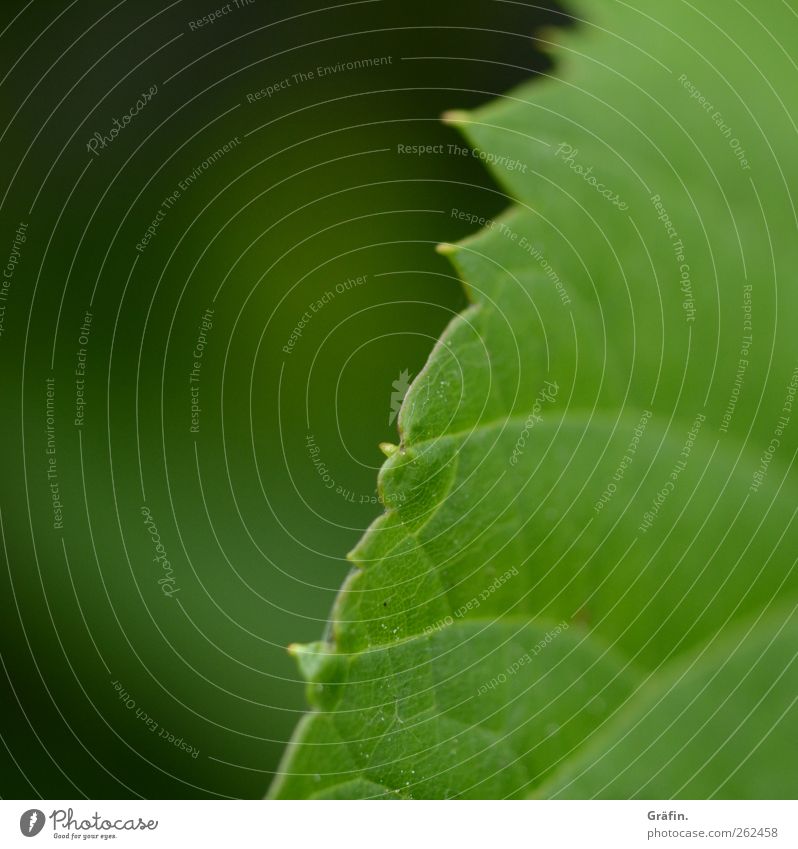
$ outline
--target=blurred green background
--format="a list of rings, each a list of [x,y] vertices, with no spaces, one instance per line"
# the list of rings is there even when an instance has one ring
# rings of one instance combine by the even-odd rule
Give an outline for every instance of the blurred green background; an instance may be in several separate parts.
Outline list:
[[[561,14],[529,2],[372,0],[335,6],[297,2],[49,2],[3,3],[0,250],[8,284],[0,304],[0,394],[3,455],[2,518],[2,795],[7,798],[261,797],[306,701],[286,645],[319,638],[347,567],[345,555],[380,510],[375,491],[380,442],[398,440],[392,417],[404,373],[417,375],[440,332],[465,300],[447,262],[433,248],[477,229],[451,210],[492,217],[508,204],[476,158],[448,150],[463,140],[438,120],[444,109],[473,107],[549,66],[531,39],[538,26],[564,22]],[[150,100],[127,121],[122,118],[154,86]],[[86,148],[95,133],[109,137],[94,154]],[[398,146],[435,145],[419,156]],[[216,20],[197,25],[201,17],[226,9]]]

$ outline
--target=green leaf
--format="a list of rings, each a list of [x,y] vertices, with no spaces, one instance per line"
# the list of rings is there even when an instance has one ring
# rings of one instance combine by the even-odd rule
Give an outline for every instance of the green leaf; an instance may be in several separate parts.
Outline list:
[[[697,7],[684,2],[581,0],[572,4],[580,25],[557,36],[557,76],[533,82],[473,113],[450,114],[516,203],[510,211],[458,246],[445,246],[474,303],[450,325],[405,399],[399,418],[401,443],[382,468],[378,485],[388,508],[350,555],[354,567],[333,610],[331,640],[299,651],[313,710],[301,721],[270,794],[275,797],[515,797],[519,796],[776,797],[795,793],[798,759],[782,755],[798,735],[795,607],[798,482],[792,469],[798,444],[798,346],[792,320],[798,313],[798,221],[791,191],[797,184],[798,3],[708,0]]]
[[[794,747],[798,730],[795,707],[798,698],[798,619],[783,611],[755,627],[732,632],[718,645],[699,653],[651,680],[621,711],[595,744],[572,759],[553,781],[538,790],[539,795],[563,798],[656,798],[677,797],[795,798],[795,759],[784,755]]]

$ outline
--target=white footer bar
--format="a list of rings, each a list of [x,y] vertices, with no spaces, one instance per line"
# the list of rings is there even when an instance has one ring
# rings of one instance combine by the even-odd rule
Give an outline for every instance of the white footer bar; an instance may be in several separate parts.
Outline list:
[[[0,846],[95,845],[158,847],[303,847],[325,849],[403,849],[410,847],[456,847],[460,849],[531,849],[555,847],[559,849],[639,849],[643,847],[759,847],[763,849],[795,849],[798,845],[798,806],[797,802],[747,801],[701,801],[679,802],[621,801],[325,802],[205,801],[0,801]]]

